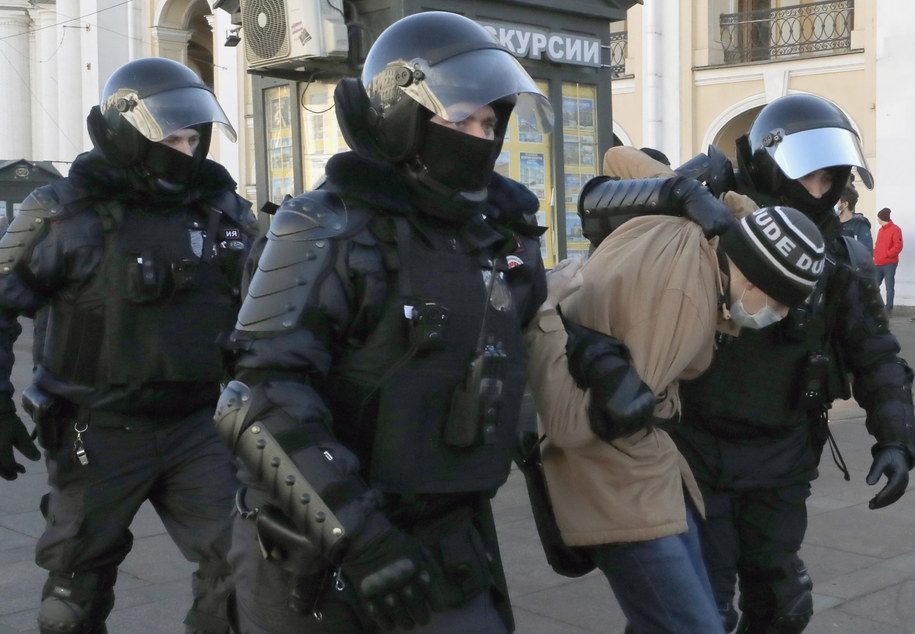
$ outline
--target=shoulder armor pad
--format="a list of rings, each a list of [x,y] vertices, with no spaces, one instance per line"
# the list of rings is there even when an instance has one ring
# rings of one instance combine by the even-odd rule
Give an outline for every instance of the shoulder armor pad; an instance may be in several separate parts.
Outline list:
[[[368,223],[370,212],[364,209],[348,209],[342,199],[335,194],[318,190],[287,200],[276,213],[267,234],[268,241],[258,261],[258,265],[249,285],[247,295],[238,314],[237,330],[253,332],[284,332],[296,326],[302,313],[309,304],[318,282],[331,264],[332,240],[347,237],[359,232]]]
[[[0,276],[10,273],[18,263],[27,258],[36,243],[46,235],[51,222],[67,215],[66,203],[77,198],[75,190],[64,181],[59,185],[55,183],[41,187],[32,192],[21,204],[19,212],[10,223],[6,231],[0,239]]]
[[[343,199],[337,194],[323,190],[317,190],[287,200],[282,204],[271,223],[268,238],[274,240],[311,241],[336,237],[351,233],[361,227],[367,219],[364,209],[349,209]]]

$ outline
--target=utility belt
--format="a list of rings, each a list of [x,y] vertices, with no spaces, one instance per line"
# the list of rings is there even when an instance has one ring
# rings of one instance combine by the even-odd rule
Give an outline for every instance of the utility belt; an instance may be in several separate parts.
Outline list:
[[[53,453],[60,448],[60,441],[62,434],[62,428],[66,421],[74,421],[78,418],[79,408],[69,401],[55,395],[50,394],[33,384],[22,391],[22,405],[24,410],[32,419],[35,424],[38,444],[49,453]]]
[[[453,504],[443,513],[416,519],[408,525],[397,527],[424,543],[443,573],[444,583],[442,590],[447,608],[459,606],[492,587],[500,574],[491,567],[500,565],[495,545],[485,538],[487,515],[477,511],[480,503],[468,496],[464,503]],[[293,576],[290,588],[289,607],[295,611],[307,614],[315,612],[324,592],[333,590],[345,593],[347,581],[323,555],[319,547],[300,534],[277,508],[271,505],[266,493],[243,486],[236,495],[236,511],[242,519],[255,522],[261,551],[266,560],[281,567]]]

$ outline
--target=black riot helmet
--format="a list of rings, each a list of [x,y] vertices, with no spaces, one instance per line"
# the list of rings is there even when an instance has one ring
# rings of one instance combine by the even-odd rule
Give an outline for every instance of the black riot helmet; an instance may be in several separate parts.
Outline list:
[[[491,176],[511,113],[517,112],[520,120],[534,132],[550,133],[553,120],[553,108],[515,57],[478,23],[455,13],[433,11],[406,16],[388,27],[371,46],[366,58],[359,86],[343,83],[336,92],[338,119],[351,148],[402,167],[412,185],[435,197],[438,201],[477,204]],[[486,105],[496,112],[495,139],[484,141],[430,122],[434,114],[451,123],[459,123]]]
[[[207,155],[212,128],[215,123],[233,143],[238,137],[213,93],[192,70],[180,63],[166,58],[151,57],[134,60],[118,68],[109,78],[102,91],[100,104],[91,110],[88,119],[89,132],[94,145],[112,162],[134,169],[168,189],[180,188],[192,182],[200,163]],[[185,128],[193,128],[200,133],[200,142],[192,158],[159,143],[174,133]]]
[[[873,188],[873,179],[863,155],[860,139],[847,116],[833,103],[823,98],[808,94],[793,94],[778,98],[765,106],[756,117],[748,134],[737,140],[737,154],[742,175],[749,179],[754,189],[776,201],[791,205],[817,218],[820,213],[828,213],[837,201],[847,183],[851,168],[856,167],[866,187]],[[831,189],[819,199],[815,199],[798,183],[797,179],[820,169],[831,172],[833,183]]]

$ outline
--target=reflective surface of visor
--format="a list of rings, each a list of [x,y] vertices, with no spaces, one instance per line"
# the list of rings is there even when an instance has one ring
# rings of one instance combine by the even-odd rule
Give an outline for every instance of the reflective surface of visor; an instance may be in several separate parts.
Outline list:
[[[189,86],[161,92],[140,99],[134,91],[118,91],[107,100],[115,106],[121,98],[136,101],[136,106],[120,113],[127,121],[150,141],[158,142],[179,130],[198,124],[212,123],[217,127],[234,143],[237,138],[236,133],[214,95],[204,88]]]
[[[413,99],[434,113],[451,122],[461,122],[482,106],[512,95],[518,95],[518,107],[539,132],[546,134],[552,130],[554,117],[552,106],[515,57],[503,49],[490,48],[469,51],[430,66],[425,60],[414,60],[410,63],[398,62],[388,65],[399,69],[408,66],[423,73],[423,78],[399,89],[404,91]]]
[[[850,131],[842,128],[816,128],[787,135],[776,147],[772,154],[776,163],[788,178],[795,180],[819,169],[846,165],[855,167],[868,190],[873,188],[873,178],[861,151],[858,137]]]

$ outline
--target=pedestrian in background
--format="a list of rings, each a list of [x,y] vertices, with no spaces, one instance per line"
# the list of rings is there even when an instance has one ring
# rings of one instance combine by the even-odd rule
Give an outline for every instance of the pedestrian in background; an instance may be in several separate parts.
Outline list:
[[[895,284],[895,276],[899,260],[899,255],[903,248],[903,241],[901,229],[891,220],[891,210],[885,207],[878,212],[877,216],[880,226],[873,255],[876,268],[878,284],[884,284],[885,294],[885,304],[887,312],[891,314],[894,306]]]
[[[840,221],[842,234],[857,240],[867,248],[869,252],[873,252],[873,239],[870,222],[863,214],[857,213],[855,209],[859,196],[857,191],[851,184],[844,188],[835,208]]]
[[[12,346],[20,331],[17,315],[31,316],[48,306],[48,321],[32,384],[22,398],[36,422],[39,442],[45,450],[50,491],[40,502],[47,525],[37,544],[36,562],[49,571],[37,617],[41,634],[75,633],[104,634],[119,566],[133,546],[129,525],[142,504],[149,499],[184,557],[198,564],[190,585],[194,601],[185,619],[187,633],[225,634],[229,628],[227,607],[231,588],[227,556],[236,483],[232,459],[210,423],[225,372],[217,339],[231,329],[238,308],[241,273],[256,222],[248,204],[235,193],[236,185],[224,167],[206,158],[213,127],[219,127],[233,142],[236,135],[211,90],[186,66],[164,58],[142,58],[123,65],[111,75],[87,121],[94,149],[77,157],[67,177],[37,190],[28,197],[0,242],[0,403],[7,423],[17,420],[9,378],[13,363]]]

